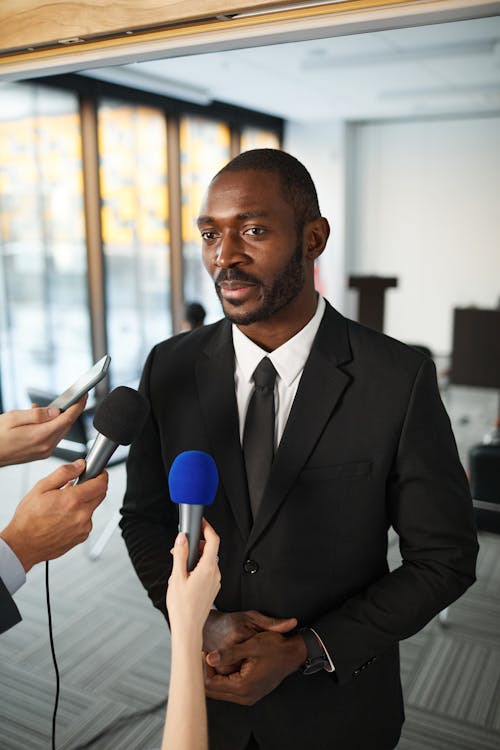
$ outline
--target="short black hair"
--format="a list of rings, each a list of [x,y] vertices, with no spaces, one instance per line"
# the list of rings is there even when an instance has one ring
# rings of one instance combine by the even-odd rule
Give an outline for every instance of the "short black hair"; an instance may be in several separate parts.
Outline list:
[[[293,208],[298,228],[303,227],[304,224],[321,216],[316,189],[310,174],[304,165],[293,156],[281,150],[267,148],[244,151],[234,158],[218,172],[214,179],[226,172],[233,172],[247,170],[267,171],[277,173],[280,183],[284,200]]]
[[[185,312],[185,318],[189,325],[193,328],[199,327],[203,325],[206,314],[205,308],[200,303],[196,302],[186,303]]]

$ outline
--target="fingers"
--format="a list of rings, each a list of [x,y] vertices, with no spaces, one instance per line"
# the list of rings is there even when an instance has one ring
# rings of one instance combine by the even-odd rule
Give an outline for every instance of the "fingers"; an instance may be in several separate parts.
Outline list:
[[[50,421],[60,415],[60,410],[55,407],[40,407],[34,406],[30,409],[22,410],[13,410],[9,412],[10,421],[11,427],[18,427],[31,424],[39,424]]]
[[[252,610],[246,613],[254,626],[261,630],[267,630],[280,633],[287,632],[294,629],[297,625],[297,618],[288,618],[286,619],[269,617],[257,611]]]
[[[214,669],[207,663],[206,656],[205,652],[202,652],[203,667],[205,680],[214,677],[216,673]]]
[[[79,459],[71,464],[66,464],[60,467],[37,483],[38,488],[43,492],[61,488],[81,474],[85,467],[85,462],[83,459]]]
[[[249,640],[226,648],[210,652],[206,656],[206,661],[209,666],[218,669],[221,667],[225,667],[239,664],[245,659],[251,658],[256,652],[254,638]]]
[[[103,472],[98,476],[82,484],[77,485],[73,487],[73,481],[81,474],[85,467],[85,460],[79,459],[71,464],[63,465],[47,476],[39,481],[36,486],[39,492],[43,493],[62,488],[70,490],[77,502],[88,503],[92,512],[102,501],[106,494],[108,483],[108,476],[107,472]]]
[[[63,413],[67,422],[71,425],[83,411],[87,402],[88,396],[87,394],[84,394],[75,404],[70,407]]]
[[[219,543],[220,538],[212,526],[204,516],[202,519],[202,530],[203,536],[207,541],[210,537],[216,539]]]
[[[100,504],[106,495],[108,484],[108,473],[104,471],[96,477],[74,487],[73,492],[77,495],[78,502],[87,504],[92,511]]]
[[[297,618],[290,618],[282,620],[274,618],[274,622],[265,629],[267,630],[279,633],[285,633],[290,631],[296,628],[298,623]]]
[[[246,683],[243,675],[238,671],[224,676],[217,673],[213,675],[207,674],[205,680],[206,693],[208,697],[218,700],[223,700],[236,703],[242,705],[251,705],[255,702],[251,697],[247,697]]]
[[[71,425],[82,412],[85,407],[88,397],[86,393],[75,404],[63,412],[58,407],[38,407],[34,404],[30,410],[20,410],[11,413],[15,418],[14,426],[20,426],[24,424],[40,424],[51,421],[60,416],[57,423],[62,423],[66,425]]]
[[[206,519],[202,519],[202,531],[205,541],[202,553],[202,559],[212,562],[218,560],[217,556],[219,549],[220,539],[216,532]]]
[[[188,575],[187,566],[189,551],[187,537],[185,533],[179,533],[176,538],[174,545],[171,551],[173,558],[172,578],[177,578],[186,579]]]

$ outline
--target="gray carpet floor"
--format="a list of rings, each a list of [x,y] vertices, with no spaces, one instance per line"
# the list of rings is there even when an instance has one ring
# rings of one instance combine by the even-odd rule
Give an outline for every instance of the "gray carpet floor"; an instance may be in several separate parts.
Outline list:
[[[167,697],[170,639],[162,616],[153,610],[132,569],[121,537],[116,530],[97,561],[90,559],[89,551],[120,505],[125,481],[124,465],[110,468],[110,489],[107,499],[95,514],[91,540],[50,564],[50,584],[56,649],[61,679],[61,694],[57,720],[56,743],[57,750],[78,750],[112,724],[115,729],[87,746],[93,750],[147,750],[160,747],[164,708],[144,714]],[[401,644],[403,681],[407,719],[398,750],[500,750],[500,536],[481,532],[477,583],[449,609],[446,626],[434,619],[424,630]],[[55,683],[47,627],[44,565],[31,570],[26,584],[15,596],[24,621],[0,637],[0,750],[49,750]],[[469,446],[478,441],[495,418],[497,394],[457,388],[443,392],[464,464]],[[37,480],[61,463],[54,458],[24,466],[0,468],[0,526],[8,521],[18,500]],[[400,564],[396,537],[391,537],[389,557],[391,565]]]

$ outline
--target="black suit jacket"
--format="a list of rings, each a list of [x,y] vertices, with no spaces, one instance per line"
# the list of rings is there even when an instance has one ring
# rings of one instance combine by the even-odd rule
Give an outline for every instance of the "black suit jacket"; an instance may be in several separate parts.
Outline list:
[[[473,583],[477,548],[470,495],[447,416],[440,399],[432,361],[407,346],[344,318],[328,305],[315,340],[275,459],[259,513],[252,527],[239,434],[231,327],[227,320],[174,338],[155,346],[146,363],[140,388],[152,404],[151,418],[130,451],[127,488],[121,525],[133,564],[155,606],[165,612],[165,594],[170,565],[168,552],[177,531],[177,507],[169,501],[167,479],[171,462],[180,451],[198,449],[213,454],[220,473],[219,493],[205,514],[221,537],[220,558],[223,586],[215,604],[223,612],[254,609],[276,617],[298,617],[299,626],[310,625],[319,633],[334,661],[336,673],[305,676],[297,672],[251,708],[209,700],[211,750],[238,750],[244,747],[251,730],[264,750],[288,749],[388,750],[396,745],[403,720],[398,642],[416,632]],[[390,573],[387,564],[387,531],[391,525],[399,534],[403,565]],[[246,560],[254,560],[256,573],[245,573]]]
[[[21,621],[21,617],[17,607],[13,599],[2,580],[0,578],[0,634],[12,627],[16,624]]]

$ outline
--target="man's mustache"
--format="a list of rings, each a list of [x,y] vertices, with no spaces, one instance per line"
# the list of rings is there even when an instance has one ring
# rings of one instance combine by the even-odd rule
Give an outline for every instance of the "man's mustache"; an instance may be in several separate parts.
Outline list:
[[[260,284],[260,281],[254,277],[238,269],[220,269],[214,280],[216,287],[225,282],[240,282],[252,284]]]

